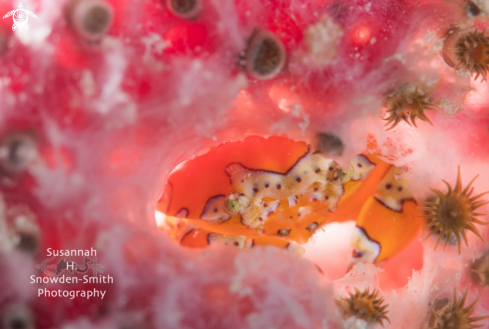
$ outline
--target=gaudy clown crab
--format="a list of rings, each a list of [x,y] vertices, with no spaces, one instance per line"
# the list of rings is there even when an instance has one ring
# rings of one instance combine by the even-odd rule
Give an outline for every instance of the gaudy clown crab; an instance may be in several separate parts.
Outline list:
[[[157,209],[166,215],[166,226],[172,237],[182,245],[195,248],[204,247],[215,241],[221,241],[242,248],[248,248],[257,245],[273,245],[301,253],[303,249],[297,245],[308,241],[317,229],[328,223],[355,220],[356,224],[351,240],[354,251],[350,261],[350,267],[360,261],[375,263],[391,258],[403,249],[418,235],[425,223],[423,215],[412,195],[407,181],[396,177],[402,170],[380,159],[374,154],[361,154],[354,157],[347,170],[343,170],[334,160],[326,158],[321,152],[313,150],[304,142],[276,136],[267,137],[250,136],[241,141],[224,143],[210,149],[207,153],[185,162],[178,166],[170,175]]]

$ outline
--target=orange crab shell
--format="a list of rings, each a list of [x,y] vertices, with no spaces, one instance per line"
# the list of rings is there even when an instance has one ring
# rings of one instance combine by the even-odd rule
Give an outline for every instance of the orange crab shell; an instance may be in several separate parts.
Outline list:
[[[167,215],[195,219],[200,219],[207,203],[212,198],[218,196],[228,196],[232,191],[233,187],[226,169],[231,163],[238,163],[247,168],[280,173],[285,173],[296,163],[309,152],[309,146],[304,142],[299,142],[283,137],[272,136],[267,138],[256,136],[250,136],[241,141],[224,143],[215,147],[211,148],[209,152],[184,163],[181,168],[170,174],[164,194],[158,203],[157,209]]]

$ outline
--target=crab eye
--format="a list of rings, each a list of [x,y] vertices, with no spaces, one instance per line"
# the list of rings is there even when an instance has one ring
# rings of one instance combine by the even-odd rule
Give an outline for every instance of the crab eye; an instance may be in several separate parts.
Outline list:
[[[170,11],[176,16],[181,18],[190,20],[198,18],[201,12],[202,5],[200,0],[167,0],[167,6]]]
[[[268,31],[260,30],[252,36],[246,51],[246,70],[249,75],[255,79],[264,80],[271,79],[278,75],[281,72],[285,65],[286,59],[285,48],[283,44],[276,35]]]
[[[23,134],[19,133],[8,136],[2,141],[0,143],[0,166],[1,170],[9,174],[16,174],[26,169],[31,162],[38,156],[38,151],[36,143],[33,137],[27,134]]]
[[[99,39],[105,35],[111,25],[113,17],[113,10],[111,6],[104,1],[100,0],[80,0],[75,3],[72,8],[70,14],[70,20],[76,33],[82,37],[90,41],[94,41]]]
[[[3,310],[1,317],[1,329],[34,329],[34,321],[33,316],[30,310],[25,306],[21,304],[12,303],[7,305]]]

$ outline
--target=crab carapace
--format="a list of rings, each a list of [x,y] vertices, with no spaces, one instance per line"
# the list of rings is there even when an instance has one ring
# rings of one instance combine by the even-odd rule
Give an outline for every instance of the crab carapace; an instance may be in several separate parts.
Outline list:
[[[224,143],[210,149],[207,153],[185,162],[170,174],[163,194],[156,208],[167,216],[167,226],[175,239],[183,245],[191,247],[204,247],[215,241],[221,241],[243,248],[259,245],[273,245],[297,251],[296,244],[306,243],[319,228],[330,222],[357,221],[350,243],[355,248],[350,264],[358,262],[380,262],[393,256],[404,248],[420,232],[423,222],[406,180],[395,178],[402,171],[371,154],[357,155],[351,162],[348,169],[344,170],[333,160],[315,152],[304,142],[276,136],[267,137],[251,136],[241,141]]]

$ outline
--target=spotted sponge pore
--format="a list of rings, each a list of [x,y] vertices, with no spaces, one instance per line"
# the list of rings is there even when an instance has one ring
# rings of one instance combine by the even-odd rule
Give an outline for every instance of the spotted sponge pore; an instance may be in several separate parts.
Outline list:
[[[287,138],[274,136],[267,138],[256,136],[250,136],[241,141],[224,143],[210,149],[206,154],[197,157],[184,163],[179,169],[174,171],[169,177],[165,191],[157,206],[158,210],[173,217],[182,209],[188,209],[187,218],[194,219],[200,219],[209,200],[215,196],[229,196],[234,189],[226,170],[230,164],[237,163],[249,169],[285,173],[310,151],[306,142],[297,142]]]

